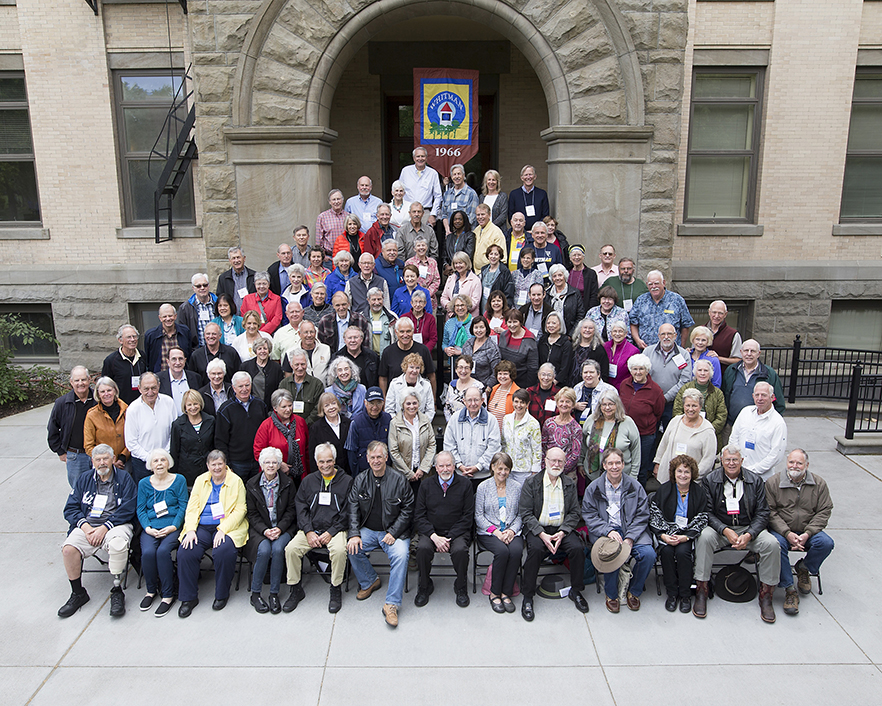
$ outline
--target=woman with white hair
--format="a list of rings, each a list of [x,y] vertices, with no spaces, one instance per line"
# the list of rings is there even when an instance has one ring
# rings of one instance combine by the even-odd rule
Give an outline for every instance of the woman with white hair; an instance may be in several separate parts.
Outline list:
[[[299,302],[304,309],[311,305],[312,301],[309,287],[306,283],[306,269],[300,263],[295,263],[286,268],[290,281],[289,285],[282,294],[282,298],[289,303],[294,301]]]
[[[552,285],[548,288],[546,302],[550,301],[552,309],[560,314],[562,318],[564,333],[573,329],[578,321],[582,319],[585,314],[584,300],[581,293],[574,287],[568,284],[569,272],[563,264],[553,264],[549,270],[549,275]]]
[[[609,382],[609,359],[599,331],[594,321],[587,317],[581,321],[577,323],[572,335],[572,340],[574,355],[574,364],[570,382],[577,382],[581,377],[583,363],[589,359],[595,360],[600,366],[601,379],[605,382]]]
[[[325,278],[326,292],[326,301],[331,302],[335,293],[345,291],[346,284],[349,280],[358,275],[353,266],[355,261],[352,255],[346,250],[342,250],[333,256],[334,270]]]
[[[713,425],[717,440],[717,453],[722,449],[722,435],[726,424],[728,412],[724,395],[721,389],[712,383],[713,367],[710,360],[702,359],[694,362],[693,367],[694,379],[680,388],[674,401],[673,410],[673,415],[679,415],[684,413],[683,397],[687,389],[697,389],[703,395],[703,404],[701,410],[708,421]]]
[[[640,433],[641,445],[641,459],[638,480],[644,486],[652,468],[653,451],[659,424],[665,405],[664,392],[650,377],[652,366],[650,359],[644,354],[640,353],[631,357],[628,361],[630,376],[625,379],[620,388],[620,396],[626,412],[634,421]]]
[[[639,475],[641,460],[641,437],[636,424],[632,418],[627,415],[618,392],[610,386],[606,391],[600,393],[596,408],[591,416],[583,425],[584,436],[581,455],[578,464],[579,475],[587,477],[588,484],[597,479],[603,471],[602,464],[603,453],[610,448],[616,448],[621,452],[624,465],[623,473],[636,479]]]
[[[259,426],[254,436],[253,451],[255,460],[259,462],[261,452],[267,448],[278,448],[283,455],[279,470],[296,482],[310,471],[308,451],[308,427],[302,416],[293,414],[293,394],[285,388],[274,391],[271,397],[272,412]]]
[[[280,472],[283,458],[281,449],[270,446],[261,450],[258,461],[262,472],[250,478],[246,485],[246,498],[249,535],[245,550],[245,557],[252,563],[251,582],[251,604],[258,613],[281,613],[279,591],[286,567],[285,558],[285,548],[296,530],[294,497],[295,489],[293,481],[285,474]],[[269,567],[270,585],[268,601],[263,600],[261,593],[264,577]]]
[[[366,389],[360,382],[360,371],[357,365],[347,358],[339,355],[329,363],[326,376],[326,385],[325,392],[329,392],[335,395],[340,403],[342,413],[349,419],[364,408]]]
[[[390,224],[396,232],[403,226],[409,222],[409,211],[411,202],[405,200],[405,187],[401,181],[397,180],[392,183],[391,190],[392,199],[389,203],[391,210],[391,215]]]
[[[609,382],[619,391],[624,380],[629,377],[629,369],[628,362],[630,358],[640,352],[638,348],[627,340],[627,327],[622,321],[616,321],[610,324],[611,339],[603,344],[609,360]]]
[[[137,500],[137,517],[143,529],[140,537],[141,551],[141,563],[147,590],[140,604],[140,611],[147,611],[152,605],[157,594],[161,593],[161,601],[155,613],[158,618],[167,614],[175,601],[174,564],[171,554],[179,544],[179,531],[183,525],[188,499],[187,485],[183,475],[169,473],[175,462],[167,450],[158,447],[148,454],[146,466],[153,473],[139,481]]]
[[[692,346],[690,349],[690,361],[693,365],[700,360],[708,360],[711,364],[713,368],[712,381],[717,388],[721,387],[722,381],[722,374],[721,365],[717,353],[710,348],[714,338],[713,334],[709,328],[704,326],[695,326],[690,333],[690,342]]]
[[[660,484],[669,481],[669,470],[671,459],[681,454],[686,454],[698,461],[699,477],[704,477],[713,469],[716,453],[717,444],[714,426],[700,414],[704,401],[702,393],[694,387],[686,390],[683,396],[683,413],[673,418],[667,425],[655,455],[653,472]]]

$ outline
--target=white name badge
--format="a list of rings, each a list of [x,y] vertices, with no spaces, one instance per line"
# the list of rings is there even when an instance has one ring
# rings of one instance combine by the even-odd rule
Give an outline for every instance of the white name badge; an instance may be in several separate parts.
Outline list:
[[[630,312],[630,311],[633,307],[633,300],[631,299],[625,299],[623,303],[623,307],[626,312]]]
[[[539,339],[539,329],[531,328],[527,330],[529,330],[535,338]]]
[[[580,420],[583,421],[587,420],[590,416],[592,412],[590,404],[582,411],[581,415]]]
[[[331,492],[319,492],[319,505],[329,506],[331,503]]]
[[[677,443],[676,446],[676,452],[678,455],[687,453],[687,444],[683,443]]]
[[[607,511],[610,516],[616,516],[619,512],[619,506],[615,503],[610,503],[608,506]]]
[[[521,306],[526,304],[527,299],[528,295],[526,291],[522,291],[517,293],[516,298],[516,305]]]
[[[208,311],[204,310],[200,310],[199,315],[199,319],[202,321],[206,321],[210,320],[210,314]]]
[[[489,337],[494,343],[498,345],[499,338],[498,334],[492,333]]]
[[[293,401],[293,412],[297,414],[301,414],[304,412],[305,406],[303,401]]]
[[[472,374],[475,374],[476,370],[476,362],[473,361],[471,371]]]
[[[418,265],[419,277],[424,278],[428,277],[428,269],[429,269],[427,265]]]
[[[687,363],[685,359],[682,354],[679,353],[674,356],[672,360],[678,368],[678,369],[682,369],[686,367]]]
[[[413,341],[420,343],[423,343],[423,337],[421,333],[414,333],[413,336]]]
[[[547,411],[553,412],[556,411],[556,403],[554,399],[547,399],[543,408]]]
[[[754,433],[752,433],[746,437],[745,442],[745,448],[749,450],[755,450],[756,446],[755,441],[756,438]]]
[[[90,514],[91,517],[100,517],[104,511],[108,500],[108,495],[96,495],[94,500],[92,506]]]
[[[738,499],[734,498],[730,498],[726,497],[726,509],[728,514],[740,514],[740,505]]]
[[[706,418],[706,412],[703,410],[699,413],[702,418]]]
[[[546,263],[544,262],[541,262],[537,263],[537,269],[544,275],[548,273],[548,267]]]
[[[491,329],[501,328],[503,324],[503,320],[498,317],[494,317],[489,321]]]
[[[557,504],[551,504],[548,509],[549,519],[556,519],[560,518],[561,514],[560,510]]]
[[[688,521],[687,517],[682,516],[678,514],[675,518],[675,522],[678,528],[683,529],[687,527]]]
[[[483,295],[485,299],[489,299],[491,288],[489,287],[484,287],[483,290]]]
[[[153,507],[157,518],[163,517],[168,514],[168,509],[166,501],[160,501],[155,503],[154,503]]]
[[[502,506],[500,507],[499,508],[499,517],[500,523],[504,524],[505,523],[507,519],[507,515],[506,506]]]
[[[382,320],[372,320],[372,334],[383,334],[383,324]]]
[[[132,376],[131,379],[131,389],[133,390],[138,389],[139,385],[139,376]]]
[[[210,509],[213,519],[218,520],[225,518],[225,512],[221,502],[217,503],[211,504]]]
[[[237,293],[240,298],[243,298],[249,294],[247,287],[245,287],[238,290],[237,289]]]
[[[617,376],[617,370],[618,366],[615,364],[610,364],[609,367],[609,375],[610,379],[616,378]]]
[[[536,214],[534,205],[527,205],[525,209],[527,218],[528,217],[534,217]]]

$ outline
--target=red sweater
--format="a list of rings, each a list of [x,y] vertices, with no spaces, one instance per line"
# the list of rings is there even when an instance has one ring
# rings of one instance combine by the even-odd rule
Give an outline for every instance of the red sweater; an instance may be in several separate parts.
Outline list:
[[[288,456],[288,444],[287,439],[275,426],[271,417],[262,422],[257,431],[254,438],[254,458],[258,461],[260,452],[266,447],[274,447],[282,450],[283,462],[287,462]],[[295,413],[292,417],[296,424],[296,436],[304,469],[304,476],[311,470],[308,453],[308,428],[304,419]]]
[[[648,436],[656,433],[660,419],[664,411],[665,403],[664,394],[659,386],[652,380],[651,376],[647,376],[647,381],[639,390],[635,390],[633,379],[629,377],[621,383],[620,396],[627,415],[631,417],[635,423],[641,436]]]

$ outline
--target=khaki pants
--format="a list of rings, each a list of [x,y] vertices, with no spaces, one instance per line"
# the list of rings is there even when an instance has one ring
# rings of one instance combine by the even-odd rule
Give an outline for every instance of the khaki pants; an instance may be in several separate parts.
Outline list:
[[[109,557],[108,564],[109,572],[115,576],[121,574],[125,568],[133,532],[132,524],[123,524],[112,527],[105,535],[101,546],[94,546],[90,544],[84,532],[78,527],[73,529],[62,546],[72,546],[77,549],[84,558],[92,556],[100,549],[106,551]]]
[[[759,557],[759,576],[762,583],[772,586],[777,586],[780,578],[780,547],[776,539],[768,531],[764,530],[747,544],[747,550],[755,552]],[[695,541],[695,580],[707,582],[710,578],[714,552],[719,549],[731,546],[729,540],[708,525]],[[745,532],[748,528],[735,526],[731,528],[738,534]]]
[[[306,553],[312,550],[307,540],[305,532],[301,530],[287,545],[285,551],[287,570],[287,585],[294,585],[301,582],[302,560]],[[338,586],[342,584],[347,558],[346,539],[344,531],[334,534],[327,546],[330,555],[331,565],[331,586]]]

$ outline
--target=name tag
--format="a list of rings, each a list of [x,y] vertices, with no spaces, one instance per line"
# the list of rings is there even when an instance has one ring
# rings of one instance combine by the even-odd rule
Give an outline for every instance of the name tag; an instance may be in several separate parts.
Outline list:
[[[687,517],[682,516],[678,514],[675,518],[675,522],[678,528],[683,529],[687,527],[688,521]]]
[[[166,501],[160,501],[153,504],[155,513],[158,518],[168,515],[168,509]]]
[[[499,517],[500,523],[504,525],[506,521],[507,517],[506,506],[503,506],[499,507]]]
[[[428,277],[428,269],[429,269],[427,265],[418,265],[419,277],[424,278]]]
[[[494,317],[489,321],[491,329],[495,329],[501,327],[503,323],[502,319],[498,317]]]
[[[240,298],[243,298],[249,294],[247,287],[245,287],[238,290],[237,289],[237,293]]]
[[[476,370],[476,362],[473,361],[471,370],[472,374],[475,374]]]
[[[483,295],[485,299],[489,299],[491,288],[489,287],[484,287],[483,290]]]
[[[609,377],[612,379],[617,377],[618,369],[617,371],[618,366],[615,364],[610,364],[609,367]]]
[[[380,320],[372,320],[372,334],[383,334],[383,322]]]
[[[734,498],[730,498],[726,497],[726,509],[728,514],[740,514],[740,504],[738,499]]]
[[[678,353],[672,359],[676,366],[681,370],[687,366],[687,362],[682,354]]]
[[[676,452],[678,455],[687,453],[687,444],[683,443],[677,443],[676,446]]]
[[[559,519],[561,516],[560,507],[556,504],[550,504],[548,510],[549,519]]]
[[[615,503],[610,503],[608,506],[607,511],[610,516],[616,516],[619,512],[619,506]]]
[[[139,383],[139,376],[132,376],[131,379],[131,389],[133,390],[138,389]]]
[[[206,321],[210,320],[210,314],[208,311],[204,310],[200,310],[198,316],[201,321]]]
[[[534,337],[538,339],[539,337],[540,330],[536,328],[532,328],[528,329],[532,334]]]
[[[548,267],[546,263],[544,262],[540,262],[538,263],[537,264],[537,268],[543,275],[547,275],[548,271]]]
[[[549,399],[545,401],[544,410],[552,412],[556,411],[556,403],[554,399]]]
[[[675,310],[665,309],[662,311],[666,314],[675,314]]]
[[[525,209],[527,218],[528,217],[534,217],[536,214],[534,205],[527,205]]]
[[[302,414],[304,412],[305,406],[303,401],[293,401],[293,412],[298,414]]]
[[[587,420],[590,416],[592,412],[590,403],[582,412],[581,415],[580,420],[583,421]]]
[[[631,299],[625,299],[623,303],[623,307],[626,312],[630,312],[630,311],[633,307],[633,300]]]
[[[498,345],[498,342],[499,338],[498,334],[492,333],[489,337],[492,341]]]
[[[331,492],[319,492],[319,505],[328,506],[331,504]]]
[[[221,502],[211,504],[210,508],[211,514],[213,519],[218,520],[225,518],[225,512]]]
[[[413,341],[420,343],[423,343],[423,337],[421,333],[414,333],[413,336]]]
[[[100,517],[103,513],[108,500],[108,495],[96,495],[91,508],[90,516],[94,518]]]
[[[700,415],[702,418],[706,418],[706,413],[703,409],[701,412],[700,410]]]
[[[517,293],[516,298],[516,305],[521,306],[525,304],[527,300],[528,294],[525,290]]]
[[[745,448],[749,450],[755,450],[756,446],[755,441],[756,438],[754,433],[752,433],[746,437],[745,442]]]

